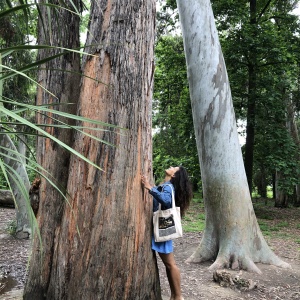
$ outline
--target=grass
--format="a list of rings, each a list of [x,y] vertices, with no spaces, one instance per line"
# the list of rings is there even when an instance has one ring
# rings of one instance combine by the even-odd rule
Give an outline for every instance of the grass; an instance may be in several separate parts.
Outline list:
[[[298,244],[300,244],[299,234],[300,224],[297,217],[293,217],[296,222],[291,221],[291,217],[295,211],[295,215],[299,215],[296,208],[284,209],[282,210],[274,208],[274,202],[270,199],[266,204],[264,200],[260,201],[255,199],[253,204],[258,223],[261,230],[264,236],[268,236],[270,238],[277,238],[292,239]],[[188,210],[182,220],[182,223],[184,232],[202,232],[205,228],[205,218],[204,203],[199,194],[196,194],[191,202],[190,206]]]
[[[199,232],[204,230],[205,226],[205,220],[204,205],[202,200],[199,194],[195,194],[195,195],[190,204],[190,206],[182,220],[182,224],[184,232]]]

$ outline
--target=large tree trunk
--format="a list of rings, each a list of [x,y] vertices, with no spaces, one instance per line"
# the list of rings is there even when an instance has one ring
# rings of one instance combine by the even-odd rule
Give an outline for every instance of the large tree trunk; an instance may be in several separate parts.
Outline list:
[[[111,123],[128,129],[121,133],[117,130],[99,132],[98,137],[116,145],[115,147],[99,143],[89,137],[78,133],[75,137],[75,149],[89,158],[104,170],[100,171],[76,157],[72,157],[69,172],[68,191],[70,205],[64,206],[62,219],[56,228],[49,281],[43,297],[47,299],[161,299],[156,261],[151,249],[151,226],[152,202],[147,194],[143,194],[140,182],[140,173],[151,173],[151,99],[152,95],[155,4],[154,0],[142,1],[129,1],[101,0],[92,2],[89,30],[87,45],[97,45],[85,49],[96,56],[84,59],[83,70],[85,75],[96,79],[96,81],[86,77],[82,79],[79,108],[79,112],[83,116]],[[29,292],[26,299],[36,299],[31,297]]]
[[[177,0],[183,33],[189,81],[195,130],[201,169],[206,215],[206,226],[203,237],[198,248],[189,259],[190,262],[200,262],[215,259],[211,269],[227,267],[244,269],[252,271],[260,272],[254,262],[268,263],[284,267],[290,266],[281,260],[272,252],[262,235],[256,219],[251,200],[240,147],[227,72],[220,45],[210,1],[206,0],[189,1]]]
[[[23,162],[23,158],[17,154],[18,152],[16,147],[10,137],[6,134],[1,134],[0,143],[1,148],[0,149],[0,155],[7,166],[7,170],[9,182],[14,196],[16,207],[16,217],[17,221],[16,238],[29,238],[32,232],[31,227],[30,220],[31,216],[30,215],[32,212],[30,207],[29,194],[30,184],[29,180],[25,166]],[[18,175],[14,174],[13,169]],[[10,152],[14,150],[14,153]]]
[[[28,279],[25,288],[24,299],[43,299],[47,293],[51,274],[53,270],[52,262],[53,258],[53,253],[57,236],[57,231],[60,224],[63,211],[66,201],[57,189],[42,177],[39,192],[39,204],[38,220],[41,237],[41,245],[38,236],[35,237],[30,264]],[[76,114],[77,106],[80,90],[80,58],[79,54],[70,52],[45,64],[39,71],[38,76],[38,82],[47,89],[38,88],[36,101],[38,105],[56,103],[63,104],[52,107],[58,110]],[[79,47],[79,17],[64,9],[54,11],[48,7],[40,6],[43,22],[39,21],[39,29],[38,44],[45,45],[59,46],[65,48],[74,49]],[[70,153],[51,140],[39,137],[37,141],[37,158],[40,165],[52,175],[50,179],[61,189],[62,193],[66,193],[70,157]],[[67,129],[64,130],[51,127],[45,129],[54,136],[68,145],[72,145],[72,131]],[[52,114],[41,114],[36,117],[39,124],[59,124],[51,118],[56,118],[63,122],[72,125],[76,122],[68,120]],[[62,52],[58,49],[39,51],[39,59],[43,59],[48,56]],[[65,1],[69,9],[74,10],[73,3],[79,10],[79,0]],[[49,3],[57,4],[57,0],[45,1]],[[46,91],[53,93],[58,98],[55,98]],[[44,175],[49,178],[49,174]],[[32,195],[37,198],[36,194]]]

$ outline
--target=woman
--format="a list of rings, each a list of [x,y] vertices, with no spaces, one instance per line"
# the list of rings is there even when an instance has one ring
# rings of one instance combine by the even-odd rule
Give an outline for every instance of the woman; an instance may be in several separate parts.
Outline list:
[[[180,166],[181,167],[171,167],[165,171],[165,178],[163,183],[157,187],[150,184],[145,176],[142,176],[141,181],[145,188],[149,190],[149,192],[153,197],[153,212],[158,210],[159,202],[161,205],[161,209],[168,209],[172,207],[172,187],[175,192],[175,200],[176,206],[179,206],[181,211],[181,215],[184,215],[184,213],[188,207],[192,196],[192,189],[188,174],[184,167]],[[152,249],[157,251],[165,266],[168,279],[171,291],[171,296],[170,300],[183,300],[181,293],[180,278],[180,272],[175,262],[173,251],[173,242],[172,240],[164,242],[155,242],[153,235],[152,238]]]

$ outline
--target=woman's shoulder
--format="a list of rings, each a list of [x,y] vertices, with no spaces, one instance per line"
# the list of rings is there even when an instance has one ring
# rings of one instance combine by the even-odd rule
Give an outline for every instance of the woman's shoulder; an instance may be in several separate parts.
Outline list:
[[[169,190],[174,189],[174,188],[173,184],[169,181],[163,183],[159,186],[161,189],[162,190]]]

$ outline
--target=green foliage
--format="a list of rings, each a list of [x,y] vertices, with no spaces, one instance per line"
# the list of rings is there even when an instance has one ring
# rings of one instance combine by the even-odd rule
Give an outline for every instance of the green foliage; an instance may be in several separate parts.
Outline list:
[[[229,77],[236,117],[240,120],[246,120],[248,108],[249,99],[255,99],[255,109],[254,128],[255,132],[254,151],[254,184],[259,186],[260,180],[264,180],[266,186],[273,186],[273,176],[276,171],[283,174],[278,183],[279,189],[289,195],[293,194],[295,184],[299,183],[300,174],[299,147],[286,126],[287,104],[292,102],[295,108],[294,114],[299,129],[299,112],[300,108],[299,79],[300,58],[299,17],[292,14],[296,1],[279,1],[257,2],[255,15],[250,16],[249,1],[226,0],[211,1]],[[182,74],[178,67],[184,64],[183,60],[179,59],[178,52],[174,53],[170,45],[172,40],[178,40],[179,37],[160,36],[156,49],[157,63],[158,69],[156,74],[155,89],[155,99],[160,103],[160,107],[155,106],[155,113],[157,118],[161,117],[166,123],[157,126],[164,130],[154,141],[154,157],[156,169],[160,161],[173,164],[180,161],[171,154],[172,149],[177,149],[170,141],[174,136],[174,141],[177,141],[178,132],[177,127],[179,123],[169,121],[169,113],[175,111],[174,102],[176,95],[170,81],[174,73],[178,72],[179,82]],[[165,20],[168,27],[168,34],[174,27],[174,21],[177,15],[176,0],[159,1],[161,8],[159,18]],[[255,72],[255,89],[249,90],[249,71],[252,67]],[[164,92],[158,80],[161,74],[166,75],[163,79],[165,86]],[[170,151],[162,151],[163,135]],[[191,123],[191,115],[178,113],[181,118],[188,118]],[[178,94],[182,97],[181,88],[178,88]],[[165,68],[161,65],[161,61],[165,64]],[[186,95],[188,95],[188,87],[186,87]],[[168,110],[164,110],[168,104]]]
[[[293,194],[295,184],[299,183],[300,174],[299,149],[292,137],[286,125],[288,103],[297,101],[295,96],[299,90],[299,45],[299,17],[291,13],[294,7],[295,1],[275,2],[257,2],[255,19],[251,19],[249,12],[249,1],[212,1],[220,38],[228,72],[232,91],[232,95],[236,114],[238,119],[245,119],[247,115],[249,99],[255,98],[255,116],[253,120],[255,129],[254,154],[254,177],[263,179],[267,185],[272,185],[273,175],[276,170],[283,174],[278,183],[279,189],[289,196]],[[254,89],[249,89],[248,81],[250,69],[254,70],[256,78]],[[297,116],[296,110],[293,116]],[[260,183],[255,180],[255,184]]]
[[[153,137],[153,165],[155,177],[158,183],[164,178],[164,170],[171,165],[184,165],[188,170],[195,187],[199,186],[200,176],[198,157],[197,153],[189,94],[184,52],[182,37],[174,36],[176,37],[168,36],[161,38],[155,49],[156,63],[153,111],[153,127],[155,133]]]

